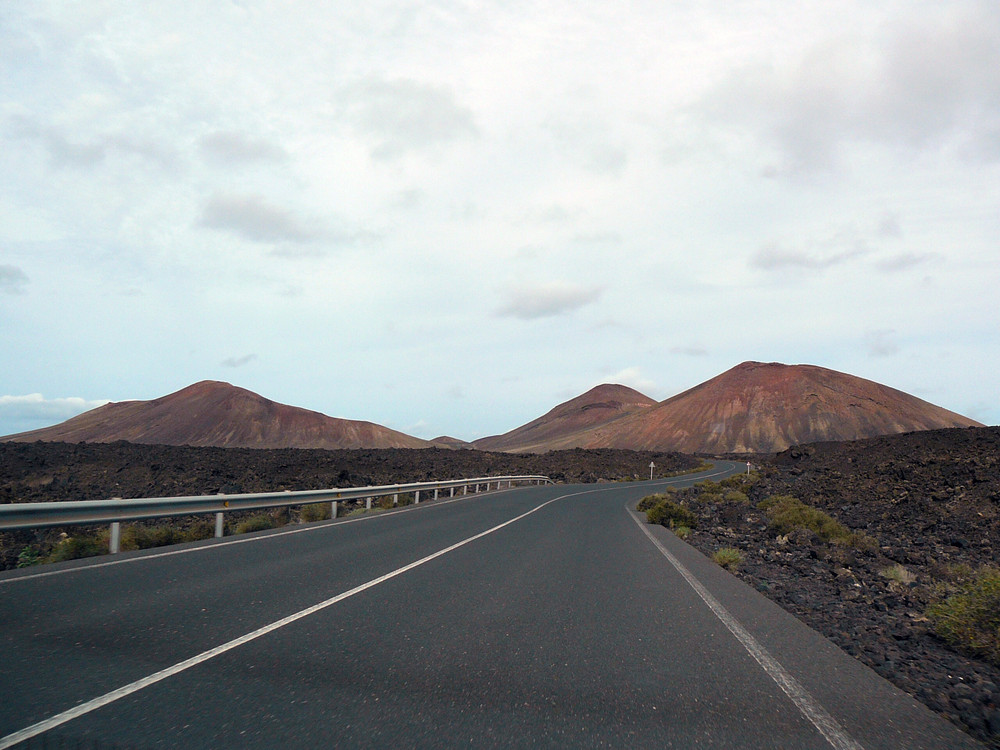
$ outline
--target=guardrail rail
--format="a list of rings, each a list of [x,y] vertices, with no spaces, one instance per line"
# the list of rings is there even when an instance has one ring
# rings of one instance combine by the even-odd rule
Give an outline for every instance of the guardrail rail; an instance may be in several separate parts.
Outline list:
[[[215,514],[215,538],[222,538],[224,530],[223,515],[228,511],[283,507],[331,502],[332,519],[337,517],[338,501],[364,499],[369,510],[375,498],[393,496],[395,505],[400,494],[413,492],[415,505],[419,503],[422,492],[433,492],[433,499],[437,501],[442,490],[448,490],[451,498],[460,487],[464,496],[472,486],[477,494],[484,487],[488,492],[494,484],[498,490],[505,484],[509,488],[517,484],[536,484],[553,483],[546,475],[522,475],[466,479],[321,490],[169,497],[28,503],[0,504],[0,530],[111,523],[109,550],[112,554],[120,551],[120,522],[175,516]]]

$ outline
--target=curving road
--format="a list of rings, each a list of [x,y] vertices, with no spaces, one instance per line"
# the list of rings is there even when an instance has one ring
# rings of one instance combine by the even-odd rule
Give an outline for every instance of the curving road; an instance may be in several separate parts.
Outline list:
[[[974,748],[979,745],[661,528],[645,526],[630,508],[657,486],[690,484],[707,474],[632,484],[532,487],[427,504],[361,519],[346,519],[175,548],[0,574],[0,749],[34,735],[33,744],[83,741],[123,748],[424,747]],[[743,465],[717,462],[715,479]]]

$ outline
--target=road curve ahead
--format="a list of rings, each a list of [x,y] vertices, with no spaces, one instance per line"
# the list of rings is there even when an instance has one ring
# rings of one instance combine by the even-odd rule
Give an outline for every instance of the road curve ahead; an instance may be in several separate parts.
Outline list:
[[[647,527],[630,508],[657,487],[695,482],[706,474],[643,483],[534,487],[425,504],[362,519],[346,519],[170,549],[0,574],[0,749],[25,741],[135,748],[431,747],[972,748],[977,744],[660,527]],[[718,461],[715,478],[741,466]]]

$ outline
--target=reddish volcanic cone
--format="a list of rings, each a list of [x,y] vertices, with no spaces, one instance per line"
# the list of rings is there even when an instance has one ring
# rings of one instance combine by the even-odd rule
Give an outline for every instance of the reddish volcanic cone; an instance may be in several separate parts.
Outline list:
[[[332,418],[321,413],[274,402],[250,391],[217,381],[202,381],[169,395],[149,401],[133,401],[110,403],[54,426],[2,438],[13,441],[112,442],[120,440],[143,444],[265,448],[421,448],[430,446],[429,442],[368,422]]]
[[[895,389],[874,382],[816,366],[747,362],[639,414],[597,428],[581,436],[579,446],[666,450],[690,453],[761,452],[781,451],[791,445],[810,442],[851,440],[883,435],[940,428],[978,426],[979,423]]]
[[[502,435],[482,438],[472,443],[479,450],[519,451],[538,452],[555,449],[578,446],[577,436],[581,433],[624,417],[642,412],[656,405],[656,401],[629,387],[615,384],[602,384],[571,400],[557,406],[541,417],[523,426]]]

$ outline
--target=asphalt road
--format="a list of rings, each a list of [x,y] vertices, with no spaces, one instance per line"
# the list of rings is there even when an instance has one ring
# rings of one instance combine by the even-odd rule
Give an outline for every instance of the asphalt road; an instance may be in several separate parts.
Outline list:
[[[140,553],[0,574],[0,749],[34,733],[32,744],[87,741],[94,747],[147,748],[403,747],[953,748],[981,747],[662,528],[643,525],[629,508],[658,486],[696,482],[698,476],[648,483],[534,487],[419,505],[401,511]]]

